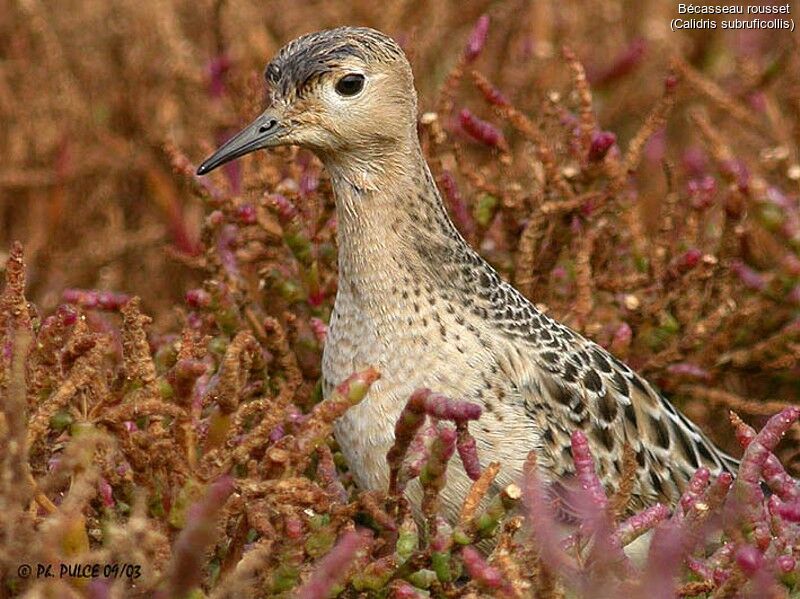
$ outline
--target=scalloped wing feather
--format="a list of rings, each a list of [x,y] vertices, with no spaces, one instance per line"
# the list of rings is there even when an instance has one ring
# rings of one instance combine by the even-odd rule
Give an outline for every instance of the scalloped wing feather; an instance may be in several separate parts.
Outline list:
[[[524,309],[528,301],[507,283],[499,283],[507,288],[504,298],[516,296],[524,314],[511,312],[499,325],[508,342],[498,362],[505,376],[519,394],[529,416],[537,420],[542,429],[543,465],[551,472],[554,479],[567,479],[573,474],[570,441],[571,431],[581,428],[590,440],[598,473],[609,491],[622,473],[623,446],[629,443],[636,455],[638,479],[634,487],[634,503],[644,507],[658,501],[673,503],[678,499],[692,473],[700,466],[706,466],[712,474],[736,469],[737,461],[717,448],[703,432],[639,375],[604,349],[531,307],[530,313]],[[520,326],[527,320],[530,326]]]

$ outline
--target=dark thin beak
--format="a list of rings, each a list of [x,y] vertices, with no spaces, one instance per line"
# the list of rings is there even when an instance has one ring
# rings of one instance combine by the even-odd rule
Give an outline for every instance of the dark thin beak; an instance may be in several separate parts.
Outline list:
[[[274,114],[267,111],[262,114],[246,127],[225,143],[199,166],[197,170],[197,175],[203,175],[228,162],[259,149],[278,145],[277,140],[279,132],[281,128]]]

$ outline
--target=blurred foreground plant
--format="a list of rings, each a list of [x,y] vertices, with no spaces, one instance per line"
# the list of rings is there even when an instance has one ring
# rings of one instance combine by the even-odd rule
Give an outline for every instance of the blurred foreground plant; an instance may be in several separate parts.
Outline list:
[[[627,468],[612,496],[601,486],[585,435],[577,430],[571,439],[576,475],[569,502],[578,509],[569,534],[549,487],[538,474],[535,451],[530,454],[524,480],[488,495],[501,466],[495,462],[482,468],[467,422],[480,418],[480,407],[422,389],[412,394],[396,425],[395,443],[387,456],[391,474],[387,493],[357,492],[349,482],[330,436],[332,421],[363,398],[379,374],[371,368],[348,378],[332,394],[303,413],[288,394],[294,364],[274,321],[265,326],[274,354],[245,330],[223,340],[190,328],[152,352],[136,297],[119,306],[121,321],[100,333],[89,332],[86,315],[65,306],[42,322],[24,298],[24,266],[20,245],[13,246],[2,297],[4,342],[0,374],[4,400],[0,411],[2,539],[0,557],[5,595],[220,597],[289,593],[309,599],[369,593],[394,597],[436,596],[559,597],[566,591],[582,597],[725,596],[745,592],[757,597],[779,597],[797,591],[797,560],[800,549],[800,489],[773,453],[780,439],[800,417],[800,408],[785,408],[757,432],[733,414],[732,421],[745,452],[735,479],[726,473],[711,481],[707,469],[698,469],[676,507],[657,505],[632,515],[626,507],[636,464]],[[130,564],[128,575],[94,578],[25,579],[15,574],[22,563],[62,565],[79,563]],[[454,526],[439,517],[437,500],[455,451],[474,481]],[[422,484],[422,521],[414,521],[402,491],[414,478]],[[646,534],[653,535],[645,558],[626,555],[632,542]],[[226,325],[229,316],[197,297],[218,328]]]

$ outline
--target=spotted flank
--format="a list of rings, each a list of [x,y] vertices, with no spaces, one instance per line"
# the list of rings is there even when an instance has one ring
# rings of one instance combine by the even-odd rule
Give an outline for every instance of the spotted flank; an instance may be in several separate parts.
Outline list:
[[[702,431],[634,371],[603,348],[541,312],[515,288],[501,279],[497,272],[465,243],[459,247],[426,243],[420,257],[429,263],[430,269],[448,273],[446,280],[469,317],[484,322],[479,328],[498,331],[490,347],[507,386],[504,400],[523,409],[524,416],[536,422],[541,434],[541,462],[549,468],[555,494],[561,497],[561,506],[566,510],[565,482],[573,473],[570,440],[571,433],[577,429],[583,430],[590,441],[600,475],[609,490],[614,489],[622,471],[623,449],[626,443],[634,450],[637,462],[637,475],[631,508],[637,508],[659,502],[672,503],[677,500],[693,472],[702,465],[713,474],[737,470],[737,461],[717,448]]]

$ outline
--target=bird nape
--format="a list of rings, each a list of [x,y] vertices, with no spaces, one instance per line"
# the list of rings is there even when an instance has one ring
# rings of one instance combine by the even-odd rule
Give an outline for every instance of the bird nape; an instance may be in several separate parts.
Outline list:
[[[411,392],[422,387],[479,404],[484,410],[474,429],[482,466],[497,460],[504,466],[495,484],[503,486],[520,478],[527,453],[535,449],[542,477],[555,489],[566,488],[575,472],[569,443],[572,432],[580,428],[588,438],[602,482],[611,487],[622,472],[623,449],[628,446],[635,452],[638,471],[629,508],[635,510],[658,502],[675,503],[693,471],[703,465],[713,473],[735,469],[736,461],[721,451],[691,422],[634,371],[598,345],[545,314],[498,274],[464,239],[450,220],[417,138],[416,94],[410,65],[396,41],[373,29],[345,27],[308,34],[285,45],[265,70],[271,98],[270,107],[199,166],[198,174],[205,174],[224,163],[259,149],[292,144],[311,149],[328,169],[336,201],[339,282],[323,357],[323,387],[325,395],[353,372],[373,365],[382,375],[363,400],[335,423],[336,438],[360,488],[385,490],[388,480],[387,452],[393,442],[394,424]],[[444,514],[452,520],[471,482],[460,465],[452,470],[441,496]],[[410,485],[407,492],[413,504],[419,504],[420,486]]]

